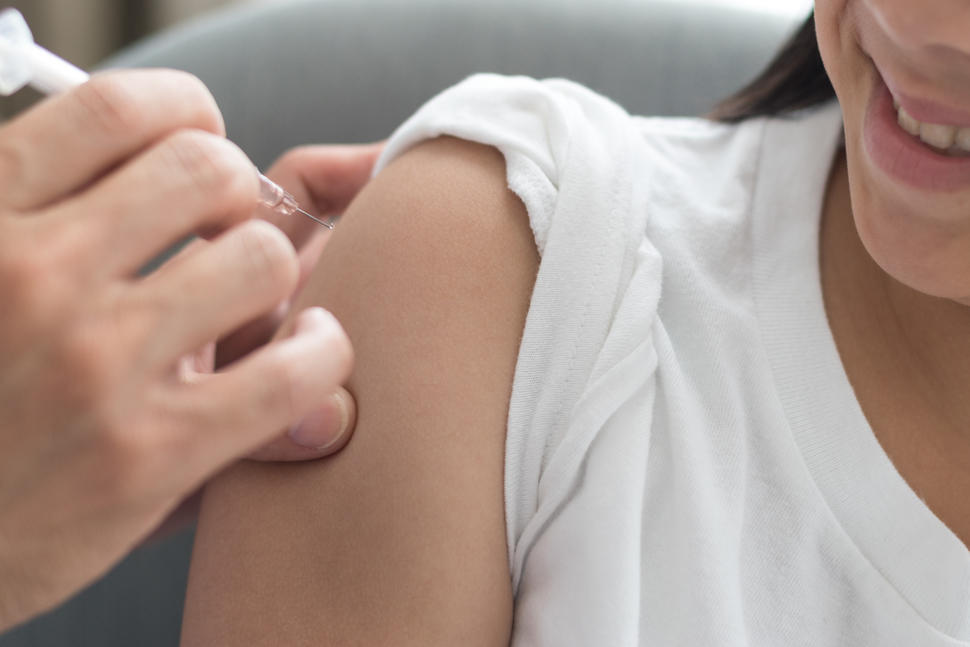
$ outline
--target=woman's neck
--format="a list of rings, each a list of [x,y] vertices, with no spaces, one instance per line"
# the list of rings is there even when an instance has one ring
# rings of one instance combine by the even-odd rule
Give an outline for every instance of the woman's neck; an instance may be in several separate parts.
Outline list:
[[[844,367],[861,406],[880,443],[908,483],[965,543],[970,543],[970,506],[964,493],[970,490],[970,341],[970,307],[917,292],[893,279],[872,260],[859,238],[852,215],[845,158],[842,152],[833,165],[823,210],[820,237],[820,263],[825,309]]]

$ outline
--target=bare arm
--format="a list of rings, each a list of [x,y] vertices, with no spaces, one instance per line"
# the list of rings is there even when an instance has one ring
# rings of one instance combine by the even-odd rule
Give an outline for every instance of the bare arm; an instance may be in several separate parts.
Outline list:
[[[498,151],[449,138],[423,144],[392,163],[355,201],[340,224],[295,311],[312,304],[323,304],[341,320],[355,345],[356,367],[349,388],[357,396],[359,418],[353,442],[337,457],[305,465],[240,464],[211,485],[205,496],[193,560],[183,628],[183,645],[499,645],[508,643],[513,608],[504,529],[503,476],[505,426],[514,366],[538,262],[524,207],[506,187],[504,163]]]

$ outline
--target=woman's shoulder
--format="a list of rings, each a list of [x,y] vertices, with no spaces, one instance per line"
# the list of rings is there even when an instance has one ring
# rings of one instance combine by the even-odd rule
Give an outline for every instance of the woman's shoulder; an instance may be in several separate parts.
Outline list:
[[[619,105],[585,87],[563,79],[536,80],[528,77],[480,74],[471,77],[437,95],[424,105],[393,134],[376,170],[422,141],[445,135],[497,148],[505,158],[508,186],[525,204],[540,253],[544,253],[554,220],[568,220],[568,214],[574,211],[574,195],[580,189],[593,199],[600,194],[612,192],[631,177],[630,154],[638,136],[634,121]]]
[[[607,97],[569,80],[481,74],[472,76],[431,99],[395,132],[379,167],[421,141],[445,134],[495,147],[505,156],[509,186],[527,206],[539,249],[543,254],[554,219],[568,219],[573,196],[582,191],[602,205],[618,194],[627,193],[632,197],[628,208],[610,212],[600,208],[585,214],[589,224],[599,226],[580,237],[584,245],[605,231],[615,231],[631,237],[646,230],[649,220],[662,221],[695,213],[694,225],[704,227],[703,214],[744,218],[758,180],[767,119],[756,119],[737,124],[724,124],[701,118],[635,116]]]

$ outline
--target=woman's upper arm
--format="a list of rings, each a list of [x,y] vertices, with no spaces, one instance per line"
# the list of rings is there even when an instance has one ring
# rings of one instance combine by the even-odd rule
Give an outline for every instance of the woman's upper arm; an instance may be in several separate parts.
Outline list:
[[[299,645],[303,644],[490,645],[508,642],[512,615],[512,597],[507,558],[503,493],[504,440],[513,373],[538,261],[524,206],[506,187],[504,161],[496,150],[450,138],[421,144],[392,163],[359,196],[341,222],[295,310],[321,303],[340,319],[354,343],[357,363],[349,387],[358,400],[359,414],[355,436],[345,450],[331,459],[304,465],[239,464],[212,484],[206,494],[197,534],[183,628],[183,645]]]

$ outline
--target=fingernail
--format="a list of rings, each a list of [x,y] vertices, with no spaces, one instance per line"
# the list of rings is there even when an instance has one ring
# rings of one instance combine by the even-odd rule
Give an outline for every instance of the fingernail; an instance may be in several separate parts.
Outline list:
[[[299,423],[290,429],[289,436],[293,442],[300,446],[322,451],[331,447],[341,440],[348,427],[349,419],[349,414],[347,406],[342,396],[337,392],[330,395],[330,404],[310,414]]]

